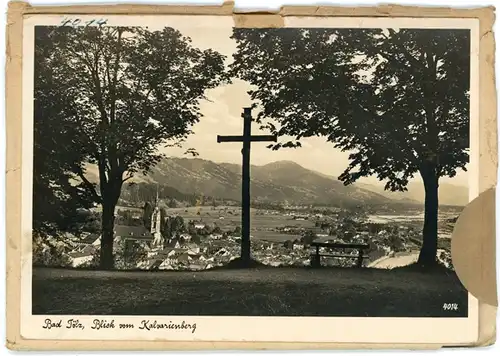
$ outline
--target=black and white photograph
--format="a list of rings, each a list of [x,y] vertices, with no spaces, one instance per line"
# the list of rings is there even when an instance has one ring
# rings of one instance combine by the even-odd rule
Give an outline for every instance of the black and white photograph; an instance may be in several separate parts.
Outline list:
[[[71,316],[74,326],[85,317],[100,328],[120,328],[111,317],[133,317],[142,328],[189,329],[187,337],[204,330],[196,317],[243,317],[238,321],[293,317],[310,321],[335,320],[352,330],[354,320],[419,320],[434,334],[441,322],[470,322],[469,331],[477,329],[477,306],[456,275],[451,257],[451,237],[458,216],[472,198],[475,181],[470,131],[477,118],[477,53],[474,21],[436,19],[430,22],[415,19],[355,20],[291,21],[283,28],[235,28],[231,18],[208,16],[100,16],[54,15],[31,21],[24,50],[33,54],[23,70],[24,81],[30,81],[26,102],[32,159],[29,179],[31,247],[27,266],[30,304],[25,313],[39,318],[47,329],[55,328],[62,317]]]

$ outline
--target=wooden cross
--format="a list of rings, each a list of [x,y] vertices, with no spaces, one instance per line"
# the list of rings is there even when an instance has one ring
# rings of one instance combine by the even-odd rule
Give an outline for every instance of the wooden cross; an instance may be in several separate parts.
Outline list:
[[[248,263],[250,260],[250,253],[251,249],[250,244],[250,152],[251,142],[277,142],[277,135],[251,135],[251,123],[252,119],[251,112],[251,108],[245,108],[242,116],[244,120],[243,132],[243,136],[217,136],[217,142],[243,142],[242,155],[242,211],[241,230],[242,234],[241,249],[241,256],[244,263]]]

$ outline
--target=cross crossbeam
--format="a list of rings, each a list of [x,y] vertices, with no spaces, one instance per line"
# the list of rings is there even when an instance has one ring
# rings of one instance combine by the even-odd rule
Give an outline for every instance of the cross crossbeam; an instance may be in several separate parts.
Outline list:
[[[251,135],[251,123],[252,119],[251,112],[251,108],[245,108],[242,116],[244,120],[243,131],[243,135],[233,135],[225,136],[217,135],[217,143],[228,142],[243,142],[242,157],[242,216],[241,229],[242,233],[241,240],[241,256],[244,264],[250,262],[250,254],[251,250],[250,239],[250,152],[251,142],[277,142],[277,135]]]
[[[277,136],[275,135],[251,135],[250,137],[250,141],[253,142],[277,142]],[[230,136],[224,136],[218,135],[217,137],[217,141],[218,143],[225,142],[244,142],[247,138],[243,137],[245,136],[237,135],[233,136],[229,135]]]

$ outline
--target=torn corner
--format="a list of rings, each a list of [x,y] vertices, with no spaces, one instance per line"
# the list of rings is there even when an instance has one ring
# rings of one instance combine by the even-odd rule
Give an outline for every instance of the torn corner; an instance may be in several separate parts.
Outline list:
[[[481,302],[493,306],[498,306],[496,282],[495,239],[496,235],[495,230],[495,188],[490,188],[482,193],[465,207],[458,219],[454,228],[451,241],[452,262],[457,275],[461,282],[468,291],[470,293]]]

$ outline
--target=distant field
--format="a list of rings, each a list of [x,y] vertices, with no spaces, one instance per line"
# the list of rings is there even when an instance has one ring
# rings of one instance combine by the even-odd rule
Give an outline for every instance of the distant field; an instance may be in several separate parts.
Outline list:
[[[281,241],[291,240],[301,237],[297,235],[283,234],[272,230],[278,227],[291,226],[309,228],[314,228],[314,220],[294,220],[289,216],[285,216],[280,214],[274,215],[262,215],[263,210],[255,209],[251,209],[251,234],[254,238],[269,241]],[[232,230],[241,225],[241,209],[237,207],[205,207],[189,207],[185,208],[171,208],[167,209],[167,214],[177,215],[181,216],[185,221],[194,220],[209,224],[216,224],[223,230]]]
[[[299,235],[285,234],[275,231],[277,227],[314,228],[315,226],[314,219],[306,220],[294,220],[291,216],[287,216],[282,214],[265,214],[266,210],[251,208],[251,236],[256,239],[270,241],[282,242],[299,238]],[[233,230],[241,225],[241,210],[239,207],[221,206],[217,207],[207,206],[199,207],[167,208],[168,215],[179,215],[186,221],[191,220],[208,224],[215,224],[225,231]],[[367,217],[368,221],[379,223],[385,223],[411,226],[419,230],[423,225],[423,212],[417,211],[409,211],[396,214],[372,214]],[[447,220],[459,216],[460,210],[456,209],[449,209],[440,213],[439,233],[440,237],[450,237],[454,224]],[[143,209],[130,207],[118,206],[117,210],[128,210],[137,212]]]
[[[403,224],[409,226],[411,226],[417,230],[423,228],[424,220],[424,213],[422,212],[414,213],[416,212],[407,212],[403,214],[376,214],[368,216],[369,221],[374,223],[391,224]],[[445,211],[439,213],[438,232],[439,237],[444,238],[451,238],[452,230],[453,232],[454,223],[449,221],[449,219],[455,218],[459,215],[461,210],[458,209]]]
[[[423,223],[424,219],[424,211],[417,213],[395,214],[380,214],[368,215],[368,219],[372,222],[376,223],[405,222],[416,222]],[[457,216],[461,212],[457,211],[449,211],[447,212],[440,212],[439,217],[440,220],[444,220],[452,218]]]
[[[293,220],[292,217],[279,214],[271,214],[265,215],[263,210],[251,208],[251,234],[254,238],[262,240],[282,242],[289,240],[293,240],[301,237],[297,235],[284,234],[273,230],[279,227],[283,227],[287,226],[301,228],[315,228],[314,219],[308,220]],[[192,220],[199,221],[209,224],[216,224],[223,230],[232,230],[241,225],[241,209],[238,207],[212,207],[205,206],[201,207],[171,208],[167,209],[168,214],[181,216],[186,221]],[[368,216],[369,221],[380,223],[393,223],[412,226],[418,229],[423,225],[423,213],[408,212],[410,213],[392,214],[377,214]],[[447,219],[455,217],[460,213],[457,211],[440,213],[440,223],[439,232],[441,237],[449,237],[453,228],[453,224],[447,222]]]

